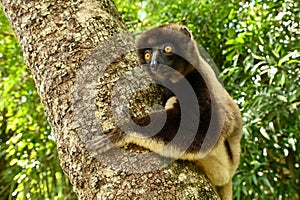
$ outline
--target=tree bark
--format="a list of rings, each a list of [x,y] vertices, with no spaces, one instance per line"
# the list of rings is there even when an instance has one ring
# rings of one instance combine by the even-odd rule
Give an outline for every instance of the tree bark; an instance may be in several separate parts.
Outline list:
[[[135,158],[139,160],[138,154],[124,154],[124,159],[121,163],[112,161],[103,163],[98,159],[86,147],[89,140],[93,133],[101,130],[89,130],[99,126],[102,129],[108,129],[115,126],[115,122],[108,109],[112,106],[108,97],[119,77],[124,76],[126,70],[131,69],[136,63],[136,58],[132,50],[134,43],[127,37],[126,28],[113,3],[109,0],[76,0],[64,1],[44,0],[26,1],[2,0],[3,8],[20,43],[26,63],[34,78],[36,86],[52,129],[55,135],[62,168],[69,178],[79,199],[218,199],[210,183],[198,168],[190,162],[176,161],[160,169],[151,170],[152,163],[142,163],[141,167],[149,167],[149,169],[135,169],[140,171],[131,172],[122,169],[126,164],[130,166]],[[159,93],[153,92],[157,89],[150,86],[150,92],[141,92],[130,102],[131,112],[137,115],[141,115],[148,111],[150,106],[159,102]],[[94,96],[86,102],[96,102],[92,109],[77,102],[84,102],[86,96]],[[148,151],[132,146],[126,147],[144,153]],[[92,124],[96,120],[89,121],[88,117],[94,117],[96,112],[98,124]],[[120,40],[124,42],[109,47],[109,41],[115,42]],[[96,95],[90,95],[90,88],[96,91]],[[120,51],[128,51],[127,53],[119,56]],[[155,158],[155,162],[165,162]],[[82,80],[89,82],[80,84]]]

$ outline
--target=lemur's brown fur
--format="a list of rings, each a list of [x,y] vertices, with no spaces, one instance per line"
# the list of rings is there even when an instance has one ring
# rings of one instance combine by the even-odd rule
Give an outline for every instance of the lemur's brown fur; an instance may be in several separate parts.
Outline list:
[[[184,111],[189,113],[191,124],[196,123],[199,127],[191,144],[187,149],[180,157],[180,159],[189,160],[199,165],[207,176],[216,187],[221,199],[226,200],[232,199],[232,178],[235,173],[240,161],[240,141],[242,133],[242,122],[240,112],[238,107],[230,96],[221,85],[210,66],[199,55],[197,46],[190,32],[186,27],[175,24],[169,24],[154,28],[144,33],[138,40],[136,45],[138,58],[141,65],[145,65],[152,78],[163,82],[169,82],[175,86],[183,79],[175,74],[164,74],[161,70],[166,65],[176,70],[182,74],[192,87],[196,95],[198,101],[200,114],[200,121],[195,121],[193,116],[194,110],[190,109]],[[122,131],[119,127],[106,133],[106,136],[116,145],[121,146],[127,143],[133,143],[159,153],[164,156],[177,158],[181,151],[181,142],[174,143],[171,150],[159,151],[176,136],[181,120],[182,112],[180,104],[172,92],[163,86],[161,86],[164,91],[164,96],[166,104],[164,111],[157,111],[152,113],[148,116],[134,119],[135,123],[141,126],[149,125],[151,117],[158,119],[162,118],[163,112],[167,112],[167,120],[163,127],[158,133],[151,137],[135,137]],[[213,124],[215,132],[208,132],[211,120],[217,120],[217,123]],[[167,53],[164,49],[167,44],[171,47],[172,53]],[[206,146],[201,148],[205,141],[205,137],[212,138],[206,142]],[[215,104],[215,116],[213,116],[212,107]],[[144,55],[147,54],[150,59],[146,60]],[[141,135],[146,135],[149,133],[137,133]],[[203,157],[198,157],[202,153]],[[214,134],[214,136],[208,135],[209,134]]]

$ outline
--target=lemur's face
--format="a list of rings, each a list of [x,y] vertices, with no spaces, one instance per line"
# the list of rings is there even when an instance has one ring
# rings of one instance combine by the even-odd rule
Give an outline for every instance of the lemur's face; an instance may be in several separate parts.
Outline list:
[[[137,43],[137,53],[141,65],[145,65],[148,71],[153,78],[162,81],[170,81],[174,83],[179,81],[194,69],[190,63],[187,60],[190,49],[191,36],[186,33],[184,29],[182,30],[175,30],[164,28],[157,28],[149,31],[140,38]],[[170,71],[170,68],[175,69]]]
[[[158,79],[162,81],[167,80],[169,80],[173,82],[178,82],[180,79],[176,73],[171,73],[173,72],[169,70],[169,68],[173,68],[184,76],[185,76],[188,70],[189,64],[188,62],[181,57],[175,53],[174,45],[170,44],[163,44],[156,47],[151,48],[143,50],[143,58],[147,66],[148,70],[153,77]]]

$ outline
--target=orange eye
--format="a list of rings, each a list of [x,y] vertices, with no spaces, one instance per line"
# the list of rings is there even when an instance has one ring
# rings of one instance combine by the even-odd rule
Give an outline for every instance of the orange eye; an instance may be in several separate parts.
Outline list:
[[[145,53],[144,57],[146,61],[147,60],[150,60],[151,58],[151,54],[149,53]]]
[[[164,49],[165,52],[167,53],[171,53],[172,51],[172,47],[170,45],[166,45]]]

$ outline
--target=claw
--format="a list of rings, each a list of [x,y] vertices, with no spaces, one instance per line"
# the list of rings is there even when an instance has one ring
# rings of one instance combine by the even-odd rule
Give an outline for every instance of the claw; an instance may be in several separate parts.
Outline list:
[[[125,117],[126,115],[126,118],[130,119],[131,117],[129,110],[130,109],[126,106],[121,106],[120,111],[121,109],[121,111],[124,115]]]
[[[112,143],[108,137],[104,134],[97,136],[95,136],[89,141],[87,145],[87,149],[93,152],[102,153],[106,152],[111,149],[112,149],[114,145]]]

